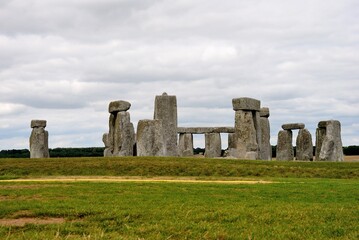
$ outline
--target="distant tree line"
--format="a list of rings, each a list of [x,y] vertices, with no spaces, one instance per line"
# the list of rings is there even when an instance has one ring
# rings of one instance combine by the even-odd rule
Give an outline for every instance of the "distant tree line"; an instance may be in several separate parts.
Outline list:
[[[59,148],[49,149],[50,157],[98,157],[103,156],[104,147],[90,147],[88,148]],[[28,158],[30,157],[30,153],[28,149],[22,149],[18,150],[15,149],[11,150],[4,150],[0,151],[0,158]]]
[[[104,147],[91,147],[87,148],[59,148],[49,149],[50,155],[52,157],[99,157],[103,156]],[[30,158],[30,153],[28,149],[15,149],[11,150],[0,150],[0,158]],[[359,155],[359,146],[351,145],[352,146],[343,147],[344,154],[348,156],[353,155]],[[196,147],[198,148],[194,148],[194,154],[204,154],[206,148],[202,148]],[[276,146],[272,146],[272,157],[275,158],[276,156]],[[315,147],[313,147],[313,155],[315,152]],[[297,150],[294,146],[294,152]],[[222,150],[223,155],[224,150]]]

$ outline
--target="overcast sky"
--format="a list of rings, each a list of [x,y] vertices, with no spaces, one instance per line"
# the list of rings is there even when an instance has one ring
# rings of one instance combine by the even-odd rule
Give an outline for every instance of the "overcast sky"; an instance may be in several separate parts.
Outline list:
[[[0,149],[16,149],[29,148],[30,123],[31,119],[46,119],[50,148],[103,146],[102,134],[108,131],[108,102],[115,100],[126,100],[132,103],[130,111],[132,121],[136,126],[139,119],[153,119],[154,97],[164,92],[177,96],[179,126],[234,126],[234,112],[232,108],[232,98],[249,97],[261,100],[262,106],[270,107],[271,142],[274,146],[282,123],[299,122],[305,123],[315,139],[315,128],[320,120],[336,119],[342,123],[342,135],[343,145],[359,145],[359,0],[349,0],[176,0],[0,0]],[[203,145],[203,138],[196,138],[195,145]]]

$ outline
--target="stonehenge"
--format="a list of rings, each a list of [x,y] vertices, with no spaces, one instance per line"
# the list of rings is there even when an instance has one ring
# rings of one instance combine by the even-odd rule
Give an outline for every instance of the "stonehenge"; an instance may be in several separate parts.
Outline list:
[[[155,97],[153,119],[147,119],[139,120],[136,133],[130,119],[130,115],[128,111],[131,107],[130,103],[122,100],[110,102],[108,109],[110,114],[109,121],[109,132],[102,135],[105,146],[104,156],[179,156],[184,157],[193,155],[193,134],[202,134],[205,138],[205,152],[204,156],[209,158],[220,157],[222,153],[221,138],[222,133],[228,134],[228,148],[225,152],[225,156],[238,159],[267,160],[272,160],[272,147],[270,143],[270,125],[269,121],[270,111],[268,107],[261,107],[261,102],[256,99],[245,97],[232,99],[232,105],[234,112],[234,126],[206,127],[178,127],[177,102],[176,96],[164,93]],[[303,123],[288,123],[282,125],[282,129],[278,133],[276,155],[277,160],[291,160],[314,161],[312,135]],[[339,120],[319,121],[316,133],[316,148],[315,161],[343,161],[343,155]],[[293,130],[298,130],[296,141],[296,152],[293,146]]]
[[[30,147],[30,158],[49,158],[48,139],[48,133],[45,129],[47,122],[46,120],[32,120],[31,122],[31,126],[32,130],[29,141]]]

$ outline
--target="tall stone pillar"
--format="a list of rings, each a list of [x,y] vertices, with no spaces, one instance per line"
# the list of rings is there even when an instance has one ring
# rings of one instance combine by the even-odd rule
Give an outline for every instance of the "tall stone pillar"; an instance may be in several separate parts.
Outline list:
[[[269,119],[268,119],[270,115],[269,110],[269,108],[261,108],[260,111],[260,124],[261,140],[260,153],[260,157],[258,157],[262,160],[271,160],[272,158],[272,150],[270,142],[270,126]]]
[[[313,147],[312,136],[311,134],[308,130],[304,128],[305,129],[300,129],[296,140],[296,160],[312,161],[313,159]]]
[[[317,139],[316,141],[318,150],[317,149],[316,154],[319,150],[319,154],[315,156],[316,161],[344,161],[344,156],[342,147],[341,132],[341,125],[339,121],[335,120],[331,120],[327,121],[322,121],[318,123],[317,135]]]
[[[32,120],[31,122],[31,126],[32,130],[29,141],[30,145],[30,158],[49,158],[48,139],[48,131],[45,130],[46,124],[46,120]]]
[[[193,134],[189,133],[181,133],[179,136],[179,142],[178,146],[179,150],[179,154],[181,157],[188,156],[192,156],[194,155],[193,150]]]
[[[293,160],[294,158],[294,152],[292,142],[292,131],[290,130],[280,130],[278,134],[277,146],[276,151],[276,159],[281,161],[286,160]]]
[[[249,98],[235,98],[237,99],[232,99],[233,109],[235,112],[235,139],[236,149],[230,149],[230,154],[237,158],[246,159],[259,159],[260,148],[261,144],[260,117],[259,113],[260,107],[260,101],[255,99]]]
[[[163,134],[163,129],[162,120],[139,120],[137,127],[137,144],[136,142],[137,150],[137,156],[166,156],[166,147],[165,140]]]
[[[205,136],[205,157],[208,158],[220,157],[221,155],[221,140],[220,133],[206,133]]]
[[[120,100],[118,101],[114,101],[109,104],[109,111],[110,115],[109,120],[109,133],[105,133],[103,136],[103,140],[105,147],[104,156],[133,156],[133,147],[135,143],[135,136],[133,124],[130,121],[130,113],[126,111],[129,110],[131,106],[130,102]]]

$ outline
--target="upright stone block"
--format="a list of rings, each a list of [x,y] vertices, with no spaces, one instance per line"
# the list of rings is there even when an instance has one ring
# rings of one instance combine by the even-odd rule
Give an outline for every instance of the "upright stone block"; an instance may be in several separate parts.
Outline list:
[[[190,133],[181,133],[179,136],[179,142],[178,146],[179,150],[179,154],[181,157],[192,156],[194,155],[193,148],[193,135]]]
[[[155,104],[154,119],[162,120],[163,132],[165,140],[166,156],[178,156],[177,135],[177,103],[176,96],[170,96],[166,94],[168,93],[164,93],[160,96],[156,96],[155,100]]]
[[[296,140],[296,160],[312,161],[313,159],[313,147],[312,136],[310,132],[306,129],[300,129]]]
[[[293,160],[294,158],[294,152],[292,142],[292,131],[290,130],[280,130],[278,134],[278,139],[276,153],[276,159],[279,160]]]
[[[321,122],[318,124],[318,128],[325,128],[325,135],[321,144],[317,144],[322,146],[321,147],[319,155],[319,161],[342,161],[344,160],[344,156],[342,147],[341,132],[341,125],[339,121],[335,120],[330,120],[325,122]]]
[[[117,101],[114,101],[109,104],[109,110],[110,114],[109,121],[109,133],[103,136],[103,141],[105,145],[104,156],[133,156],[133,153],[135,141],[135,135],[133,125],[130,121],[130,113],[126,111],[130,108],[131,104],[126,101],[121,100]]]
[[[31,123],[32,130],[29,141],[30,145],[30,158],[49,158],[48,139],[48,132],[43,128],[47,125],[45,120],[32,120]]]
[[[220,133],[206,133],[205,136],[205,157],[208,158],[220,157],[221,155],[221,140]]]
[[[166,146],[164,137],[163,132],[162,120],[158,120],[139,120],[137,127],[137,156],[166,156]]]
[[[261,108],[260,115],[260,126],[261,138],[260,155],[259,159],[264,160],[271,160],[272,156],[272,150],[270,142],[270,125],[268,117],[269,117],[269,109],[267,108]]]
[[[235,114],[235,128],[236,148],[233,152],[236,156],[235,157],[242,159],[258,159],[259,147],[257,139],[258,135],[257,134],[257,129],[259,130],[258,122],[256,116],[256,112],[249,111],[237,110]]]

